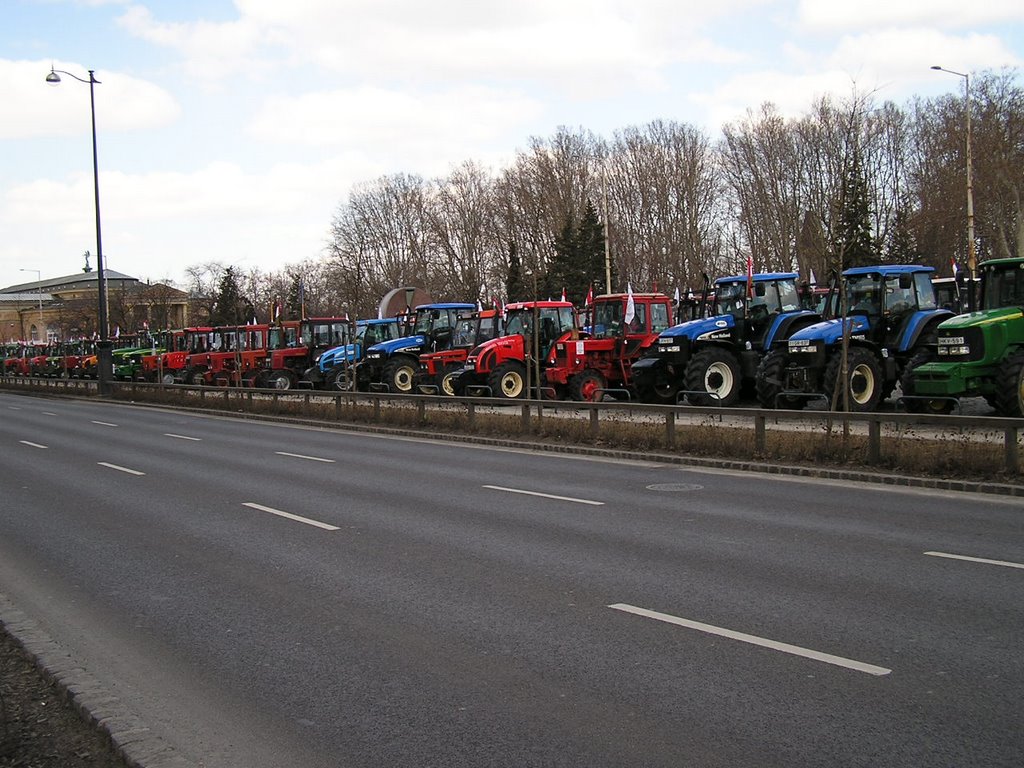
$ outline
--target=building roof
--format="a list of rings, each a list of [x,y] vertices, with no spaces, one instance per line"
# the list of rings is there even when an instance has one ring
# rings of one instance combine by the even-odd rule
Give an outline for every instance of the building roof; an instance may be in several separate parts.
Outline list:
[[[35,304],[39,302],[50,302],[54,300],[53,295],[48,293],[30,292],[20,292],[16,293],[0,293],[0,302]]]
[[[52,278],[9,286],[0,290],[0,295],[16,294],[26,294],[31,293],[34,298],[39,290],[49,290],[56,292],[77,288],[95,287],[98,281],[98,272],[94,270],[89,272],[81,272],[62,277]],[[113,281],[120,282],[139,282],[138,279],[107,268],[104,272],[108,284]]]

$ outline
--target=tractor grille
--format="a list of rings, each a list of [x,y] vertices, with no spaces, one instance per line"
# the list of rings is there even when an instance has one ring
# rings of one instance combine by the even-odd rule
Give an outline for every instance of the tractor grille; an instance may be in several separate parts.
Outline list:
[[[940,332],[937,343],[937,362],[971,362],[981,360],[985,357],[984,337],[981,328],[969,328],[961,330]]]

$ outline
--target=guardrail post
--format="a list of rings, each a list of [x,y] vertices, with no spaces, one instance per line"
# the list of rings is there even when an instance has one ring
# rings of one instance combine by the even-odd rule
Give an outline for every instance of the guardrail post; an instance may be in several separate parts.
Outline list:
[[[668,411],[666,414],[666,421],[665,425],[666,429],[666,446],[674,449],[676,441],[676,411]]]
[[[1015,474],[1019,472],[1019,457],[1018,438],[1019,432],[1018,428],[1010,426],[1005,429],[1004,438],[1004,444],[1005,464],[1007,472],[1011,474]]]
[[[417,412],[418,424],[422,426],[426,423],[425,410],[425,402],[422,398],[417,401]]]
[[[335,406],[335,421],[341,421],[342,413],[342,398],[340,394],[334,396]]]
[[[870,464],[876,464],[880,462],[881,456],[880,438],[881,432],[881,420],[878,418],[871,418],[868,424],[868,449],[867,462]]]
[[[762,455],[766,452],[766,418],[764,414],[759,412],[755,416],[755,450],[757,454]]]
[[[230,405],[230,390],[226,387],[224,390],[224,404],[227,409]]]
[[[375,396],[373,399],[373,419],[375,423],[380,422],[380,413],[381,405],[379,396]]]
[[[470,428],[473,428],[475,425],[475,402],[467,402],[467,423]]]
[[[527,403],[522,406],[521,413],[521,431],[524,433],[529,433],[530,429],[530,405]]]
[[[590,436],[595,439],[599,436],[599,410],[591,405],[590,410]]]

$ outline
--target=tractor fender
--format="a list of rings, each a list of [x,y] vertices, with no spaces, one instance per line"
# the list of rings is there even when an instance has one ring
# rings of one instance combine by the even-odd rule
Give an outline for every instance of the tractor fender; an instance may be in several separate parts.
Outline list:
[[[821,320],[820,314],[809,310],[801,310],[790,312],[784,312],[775,318],[764,338],[762,349],[769,350],[774,344],[784,341],[794,332]]]
[[[652,373],[661,368],[665,367],[666,363],[662,358],[655,356],[642,357],[631,365],[631,369],[634,374],[639,374]]]
[[[944,309],[916,311],[908,320],[904,331],[898,343],[898,353],[908,353],[916,347],[930,334],[934,333],[939,323],[955,316],[950,310]]]

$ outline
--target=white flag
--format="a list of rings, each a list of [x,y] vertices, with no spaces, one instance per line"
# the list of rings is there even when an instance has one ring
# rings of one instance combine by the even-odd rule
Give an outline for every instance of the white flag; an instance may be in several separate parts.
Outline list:
[[[630,283],[627,286],[627,297],[624,320],[627,325],[631,323],[635,317],[635,306],[633,294]]]

